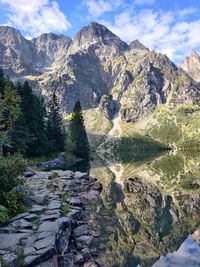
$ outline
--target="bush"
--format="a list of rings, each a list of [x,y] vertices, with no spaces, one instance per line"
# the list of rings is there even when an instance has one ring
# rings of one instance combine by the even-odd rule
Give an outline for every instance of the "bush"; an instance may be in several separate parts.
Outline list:
[[[6,222],[9,218],[8,212],[8,208],[7,210],[4,206],[0,205],[0,224],[2,224]]]
[[[23,193],[19,193],[14,190],[14,187],[18,185],[21,181],[17,177],[24,171],[26,166],[26,162],[20,154],[16,154],[14,155],[9,155],[5,157],[0,156],[0,204],[2,208],[0,210],[0,222],[5,222],[8,218],[8,216],[11,216],[23,211],[23,205],[24,195]]]
[[[4,192],[9,192],[15,186],[19,183],[18,179],[16,178],[25,170],[26,164],[26,162],[20,154],[16,154],[14,155],[10,155],[6,157],[4,157],[0,156],[0,190],[2,190]]]

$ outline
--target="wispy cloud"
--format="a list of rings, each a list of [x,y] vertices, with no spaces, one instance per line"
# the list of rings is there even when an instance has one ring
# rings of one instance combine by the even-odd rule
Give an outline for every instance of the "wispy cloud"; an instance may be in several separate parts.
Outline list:
[[[118,7],[120,6],[122,7],[124,0],[114,0],[116,1],[108,0],[83,0],[83,4],[87,7],[88,11],[89,14],[91,18],[97,18],[101,17],[104,13],[108,12],[113,11]]]
[[[64,32],[72,26],[64,14],[60,9],[59,5],[56,1],[46,0],[36,0],[27,2],[27,0],[0,0],[0,4],[3,4],[7,10],[8,14],[8,19],[7,23],[12,26],[20,29],[25,31],[31,36],[36,36],[42,33],[47,32],[53,31],[59,33]]]
[[[112,6],[108,1],[102,0],[88,0],[84,1],[84,2],[88,9],[89,14],[93,17],[99,18],[97,17],[99,17],[104,13],[112,10]]]
[[[143,5],[153,5],[155,2],[155,0],[135,0],[134,3],[134,4],[142,6]]]
[[[176,11],[163,12],[162,10],[144,9],[137,13],[130,9],[128,9],[115,16],[114,22],[102,20],[100,21],[103,23],[112,31],[119,36],[123,40],[129,43],[135,39],[139,39],[144,45],[152,49],[162,53],[166,54],[173,60],[177,62],[184,58],[191,50],[200,48],[200,37],[199,33],[200,25],[200,19],[188,20],[190,21],[184,20],[184,17],[192,13],[193,14],[199,11],[192,9],[187,9]]]

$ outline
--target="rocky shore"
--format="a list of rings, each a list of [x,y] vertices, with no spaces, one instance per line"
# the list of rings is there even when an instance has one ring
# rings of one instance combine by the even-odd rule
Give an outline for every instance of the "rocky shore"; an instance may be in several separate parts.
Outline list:
[[[85,173],[66,171],[35,172],[30,169],[28,169],[21,178],[25,181],[26,187],[28,191],[28,196],[25,203],[30,206],[27,211],[11,219],[5,226],[0,229],[0,255],[2,263],[0,266],[4,266],[3,261],[12,265],[9,266],[15,266],[19,260],[23,260],[23,266],[30,267],[34,266],[41,267],[57,267],[61,266],[65,267],[74,267],[78,266],[91,267],[102,266],[98,259],[98,253],[93,245],[96,239],[99,235],[99,230],[96,221],[89,211],[92,205],[96,205],[100,200],[100,194],[102,187],[95,179],[90,177]]]

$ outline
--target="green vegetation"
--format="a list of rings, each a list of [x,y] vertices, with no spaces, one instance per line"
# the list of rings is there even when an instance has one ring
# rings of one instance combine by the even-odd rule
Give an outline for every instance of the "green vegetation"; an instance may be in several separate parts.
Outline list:
[[[66,215],[70,210],[70,205],[67,204],[63,204],[61,208],[61,211],[64,212],[62,213]]]
[[[168,105],[173,104],[175,104],[176,100],[175,99],[175,95],[179,88],[179,87],[184,86],[184,84],[187,80],[186,81],[186,76],[183,76],[183,75],[179,77],[178,78],[174,83],[173,89],[171,91],[168,97],[167,101]]]
[[[26,162],[21,155],[17,154],[13,155],[9,155],[5,157],[1,156],[0,157],[0,208],[0,223],[4,223],[9,217],[14,215],[23,210],[24,209],[23,204],[24,194],[19,192],[14,188],[21,183],[18,179],[18,174],[19,176],[24,169],[25,171]]]
[[[144,128],[143,132],[148,135],[157,140],[171,147],[178,147],[182,149],[196,150],[200,150],[200,136],[199,132],[200,128],[200,109],[198,106],[186,105],[178,105],[175,109],[170,109],[165,106],[159,106],[154,113],[146,122],[142,122],[139,128]]]
[[[24,266],[24,262],[25,258],[24,251],[23,249],[19,249],[19,251],[17,251],[17,258],[15,263],[15,267],[22,267]],[[5,261],[1,256],[0,258],[0,262],[2,266],[3,267],[13,267],[13,264],[10,264]]]
[[[74,108],[70,122],[68,136],[71,140],[72,149],[73,153],[77,158],[86,159],[86,160],[89,159],[90,152],[89,143],[87,137],[87,135],[85,129],[83,116],[82,111],[82,109],[79,101],[78,100],[75,104]]]
[[[64,132],[62,128],[62,121],[61,117],[59,113],[59,106],[57,98],[55,93],[54,93],[51,101],[50,108],[49,117],[48,115],[47,133],[48,139],[52,144],[55,151],[63,151],[64,149],[65,137]]]
[[[62,121],[60,117],[56,95],[54,94],[51,102],[49,115],[48,115],[42,99],[36,96],[33,92],[27,81],[23,84],[19,83],[15,86],[9,79],[4,78],[3,72],[0,68],[0,223],[4,223],[12,216],[24,210],[23,204],[26,191],[22,181],[18,177],[25,169],[28,161],[24,158],[30,158],[29,163],[33,157],[46,157],[53,153],[64,150],[64,134],[62,128]],[[52,179],[56,179],[55,174]]]
[[[27,81],[22,86],[19,82],[17,85],[16,90],[20,98],[20,113],[12,127],[10,131],[10,135],[12,142],[12,147],[11,151],[18,152],[22,153],[23,155],[32,156],[37,156],[47,154],[51,151],[51,146],[52,146],[48,140],[45,122],[46,115],[46,111],[42,100],[33,94],[32,90]]]

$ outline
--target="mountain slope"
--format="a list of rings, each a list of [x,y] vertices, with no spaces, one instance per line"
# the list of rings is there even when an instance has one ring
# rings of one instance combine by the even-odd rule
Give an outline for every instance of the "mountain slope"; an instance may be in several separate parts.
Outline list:
[[[180,67],[192,77],[195,81],[200,82],[200,56],[196,51],[192,51],[192,52],[189,57],[186,57],[180,65]]]
[[[0,54],[1,56],[0,65],[12,78],[28,79],[33,87],[45,96],[46,102],[51,96],[53,91],[56,91],[61,109],[62,115],[65,116],[71,112],[75,102],[79,99],[84,110],[88,110],[87,114],[97,114],[89,111],[94,110],[98,109],[108,120],[112,120],[115,116],[120,116],[121,120],[125,122],[133,122],[142,121],[146,116],[150,116],[159,105],[165,105],[168,109],[173,109],[178,106],[183,104],[200,106],[200,85],[193,80],[186,72],[174,64],[167,56],[149,50],[137,40],[133,41],[130,45],[126,44],[104,26],[96,23],[92,23],[79,31],[73,39],[63,35],[49,34],[44,34],[39,37],[32,40],[27,40],[16,30],[6,26],[0,26]],[[95,128],[88,125],[88,129]]]

